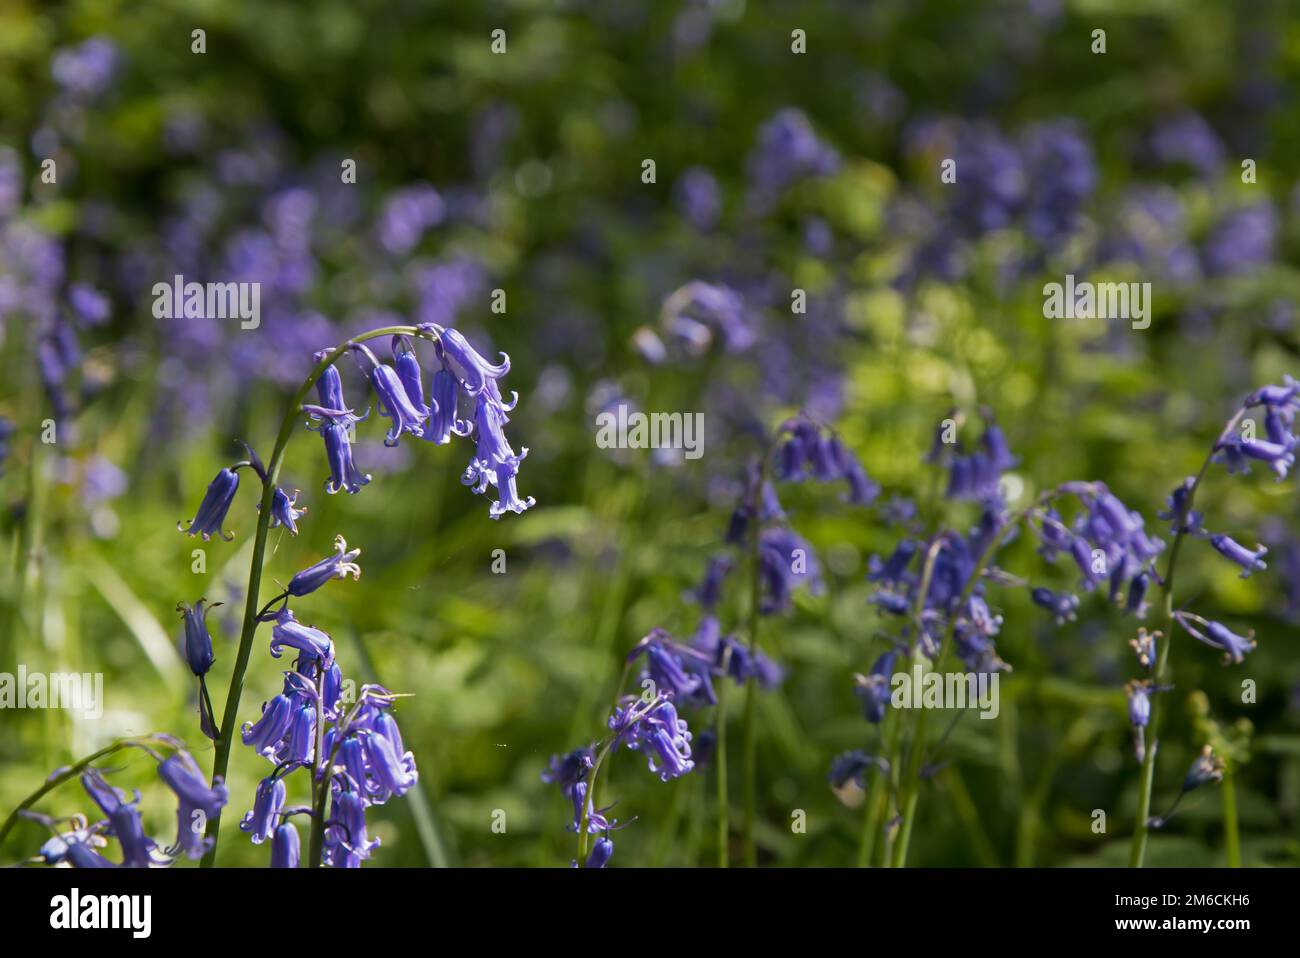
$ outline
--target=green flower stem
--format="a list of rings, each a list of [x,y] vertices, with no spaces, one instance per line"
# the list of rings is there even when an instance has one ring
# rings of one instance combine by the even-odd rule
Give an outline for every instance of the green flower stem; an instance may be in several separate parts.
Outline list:
[[[1168,672],[1168,659],[1173,636],[1174,612],[1174,578],[1182,545],[1187,533],[1187,520],[1194,507],[1195,496],[1213,460],[1214,454],[1221,440],[1234,430],[1246,411],[1243,407],[1231,418],[1206,456],[1188,491],[1182,515],[1177,518],[1179,526],[1172,543],[1163,578],[1159,583],[1164,601],[1164,633],[1158,647],[1156,666],[1152,674],[1152,683],[1158,687],[1165,684]],[[1129,867],[1139,868],[1143,866],[1148,836],[1160,720],[1163,712],[1159,695],[1151,695],[1146,747],[1144,751],[1138,795],[1138,810],[1130,852]]]
[[[1242,864],[1234,773],[1232,765],[1227,763],[1221,785],[1221,795],[1224,830],[1226,863],[1229,868],[1240,868]]]
[[[578,835],[578,867],[585,867],[588,848],[588,830],[591,814],[598,807],[597,800],[598,778],[606,759],[616,743],[616,739],[612,739],[601,748],[593,765],[592,772],[588,781],[588,788]],[[623,694],[631,669],[630,660],[624,666],[615,690],[614,701],[616,707]]]
[[[148,735],[130,738],[119,739],[70,765],[63,768],[44,782],[42,786],[25,798],[9,815],[0,826],[0,846],[20,818],[22,812],[32,807],[46,795],[64,783],[75,777],[98,760],[127,748],[137,747],[149,750],[149,745],[158,745],[173,749],[177,747],[177,741],[168,736]]]
[[[286,449],[301,415],[301,406],[309,391],[326,369],[342,358],[352,344],[387,336],[434,336],[413,326],[402,325],[372,330],[344,342],[322,359],[295,394],[284,416],[272,455],[267,463],[255,536],[241,636],[216,743],[212,781],[225,778],[235,729],[238,724],[238,709],[258,618],[258,601],[275,489]],[[222,815],[220,810],[208,820],[207,837],[212,840],[210,849],[201,861],[201,868],[214,867]]]
[[[756,716],[757,680],[751,673],[745,680],[746,694],[742,737],[742,776],[744,784],[742,838],[743,866],[751,868],[756,866],[756,847],[754,839],[754,830],[756,815],[756,785],[757,767],[756,744]],[[770,458],[777,442],[774,438],[764,449],[759,464],[757,480],[752,491],[752,526],[749,541],[749,556],[751,579],[747,629],[751,663],[757,654],[759,627],[761,619],[761,572],[760,553],[762,524],[760,515],[764,487],[768,480]],[[720,684],[727,682],[725,666]]]
[[[722,678],[719,682],[716,694],[717,700],[715,711],[715,754],[713,759],[716,769],[716,788],[718,855],[718,867],[725,869],[729,864],[729,806],[727,772],[727,736],[726,719],[728,694],[726,672],[729,665],[731,650],[729,646],[724,652],[722,664]]]
[[[889,771],[877,768],[866,800],[858,863],[858,867],[871,867],[881,827],[881,819],[887,800],[886,788]],[[883,721],[882,736],[890,741],[886,754],[894,754],[897,750],[901,724],[892,709],[886,711]]]

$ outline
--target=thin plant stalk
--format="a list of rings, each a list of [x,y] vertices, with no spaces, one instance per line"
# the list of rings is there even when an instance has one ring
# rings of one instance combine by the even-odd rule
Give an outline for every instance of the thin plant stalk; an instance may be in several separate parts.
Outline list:
[[[1232,766],[1227,764],[1221,784],[1221,795],[1224,830],[1226,865],[1231,868],[1240,868],[1242,864],[1234,772]]]

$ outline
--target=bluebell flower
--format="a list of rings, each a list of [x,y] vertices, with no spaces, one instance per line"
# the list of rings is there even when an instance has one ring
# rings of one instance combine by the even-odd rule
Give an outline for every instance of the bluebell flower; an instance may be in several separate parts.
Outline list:
[[[186,661],[195,676],[203,676],[209,671],[215,660],[213,644],[206,621],[209,612],[221,604],[208,605],[205,599],[200,598],[193,606],[179,603],[176,610],[181,613],[184,621],[184,648]]]
[[[485,389],[478,399],[475,420],[477,435],[476,453],[462,477],[462,483],[473,486],[475,494],[483,494],[489,486],[497,488],[498,498],[490,507],[490,517],[495,519],[507,512],[521,513],[537,503],[531,495],[521,500],[516,488],[516,478],[520,464],[529,452],[526,446],[516,455],[505,436],[503,428],[507,420],[503,408]]]
[[[292,611],[286,607],[275,615],[270,652],[273,657],[280,658],[282,646],[288,646],[310,656],[314,656],[326,668],[332,665],[334,653],[332,640],[325,632],[297,622]]]
[[[1036,587],[1031,592],[1031,598],[1034,603],[1052,614],[1057,625],[1061,625],[1076,618],[1076,614],[1079,604],[1078,596],[1065,592],[1058,593],[1043,587]]]
[[[81,783],[88,794],[107,818],[124,802],[123,793],[106,781],[98,770],[92,767],[86,770],[81,777]]]
[[[1151,714],[1150,696],[1159,690],[1149,681],[1135,681],[1126,684],[1125,691],[1127,697],[1129,720],[1134,732],[1135,752],[1137,761],[1143,762],[1145,753],[1145,730],[1149,723]]]
[[[626,658],[629,663],[644,656],[646,663],[644,676],[653,682],[656,690],[671,694],[679,700],[711,705],[717,702],[709,675],[710,659],[703,653],[675,642],[666,631],[656,628],[644,637]]]
[[[717,553],[710,559],[704,578],[692,594],[693,598],[706,613],[715,609],[720,600],[723,583],[733,567],[733,560],[728,553]]]
[[[331,580],[345,578],[350,574],[356,581],[361,573],[360,567],[354,561],[360,554],[360,549],[348,550],[346,542],[341,535],[336,535],[334,543],[335,553],[315,563],[311,566],[297,573],[291,578],[287,591],[290,595],[299,597],[307,595],[315,591]]]
[[[547,769],[543,771],[541,777],[543,781],[549,784],[557,784],[565,794],[569,795],[574,785],[585,780],[593,767],[593,756],[591,748],[578,748],[562,756],[558,755],[552,756]]]
[[[449,442],[451,435],[466,436],[472,432],[473,424],[457,417],[460,385],[455,375],[445,367],[438,370],[433,376],[431,388],[432,411],[430,421],[426,423],[423,438],[441,445]]]
[[[886,589],[882,589],[873,594],[870,601],[877,605],[887,613],[898,616],[904,616],[909,614],[911,610],[909,599],[905,595]]]
[[[882,562],[876,555],[870,558],[868,580],[896,586],[904,583],[908,568],[918,549],[918,544],[915,540],[905,539],[900,542],[888,559]]]
[[[272,838],[278,825],[278,821],[286,800],[286,787],[282,778],[273,774],[260,781],[257,787],[253,809],[246,813],[239,826],[242,831],[251,833],[251,840],[256,845]]]
[[[855,691],[861,700],[865,718],[873,724],[879,724],[882,720],[891,698],[890,685],[897,653],[897,649],[890,649],[877,658],[869,674],[865,676],[860,674],[854,676],[856,686]]]
[[[439,356],[450,362],[451,367],[470,396],[477,397],[484,391],[488,383],[504,377],[510,370],[509,356],[502,352],[500,364],[492,364],[473,348],[461,333],[452,327],[440,331],[437,347]]]
[[[159,863],[155,858],[154,853],[157,845],[144,831],[143,822],[136,803],[121,803],[109,816],[109,827],[111,832],[117,839],[123,851],[123,866],[146,868]]]
[[[665,782],[690,772],[694,766],[689,745],[691,737],[686,721],[679,718],[674,705],[661,695],[655,704],[643,712],[633,726],[631,737],[624,738],[624,744],[629,748],[641,751],[646,755],[650,772],[658,775]]]
[[[1196,639],[1213,648],[1223,651],[1225,663],[1240,664],[1246,655],[1256,647],[1253,631],[1244,636],[1235,633],[1219,622],[1211,621],[1184,611],[1176,611],[1173,616],[1180,626]]]
[[[1217,534],[1211,536],[1209,541],[1214,549],[1226,558],[1233,562],[1243,569],[1241,578],[1248,578],[1252,572],[1265,570],[1268,566],[1261,559],[1269,550],[1264,546],[1258,544],[1254,550],[1246,548],[1225,534]]]
[[[1145,628],[1140,627],[1136,638],[1130,640],[1129,644],[1133,649],[1141,666],[1149,670],[1153,668],[1156,661],[1157,643],[1162,637],[1161,631],[1150,632]]]
[[[698,232],[708,232],[716,225],[722,208],[722,195],[716,179],[706,168],[696,166],[686,169],[674,185],[674,195],[679,213]]]
[[[865,781],[867,772],[874,767],[882,773],[888,770],[888,763],[884,760],[870,755],[860,750],[853,750],[837,756],[832,762],[828,778],[832,790],[838,799],[848,807],[859,807],[865,796]]]
[[[1220,447],[1232,471],[1245,473],[1249,471],[1242,463],[1241,456],[1268,464],[1273,471],[1278,481],[1285,479],[1295,462],[1294,450],[1296,442],[1293,436],[1288,441],[1280,443],[1268,440],[1250,440],[1230,439]]]
[[[752,650],[732,635],[718,641],[715,654],[715,667],[721,673],[733,679],[737,684],[742,685],[753,678],[763,690],[770,690],[776,687],[783,681],[784,673],[781,667],[760,650]]]
[[[195,516],[183,530],[190,536],[199,535],[207,542],[215,533],[228,541],[234,538],[233,533],[226,533],[221,529],[239,486],[239,475],[234,469],[223,468],[211,482]],[[183,521],[177,525],[178,531],[187,524]]]
[[[192,859],[201,858],[211,846],[211,841],[204,837],[207,821],[218,813],[228,802],[228,789],[220,779],[211,787],[188,752],[178,751],[158,765],[158,774],[178,797],[178,829],[176,846]]]
[[[271,514],[271,528],[284,527],[294,536],[298,535],[297,520],[308,511],[306,507],[296,508],[299,490],[295,490],[292,496],[288,495],[282,488],[276,487],[273,496]]]
[[[369,365],[368,375],[379,401],[379,413],[391,420],[391,425],[385,437],[385,444],[390,447],[396,445],[404,432],[419,438],[423,435],[424,424],[429,417],[428,407],[416,406],[397,372],[391,367],[380,362],[364,344],[354,344],[352,348],[361,355]]]
[[[264,705],[262,715],[256,723],[246,722],[242,729],[241,737],[243,744],[254,748],[259,755],[273,758],[278,749],[279,744],[288,732],[293,718],[294,704],[293,700],[285,694],[279,694]]]
[[[335,494],[341,489],[353,494],[359,492],[360,488],[371,481],[371,476],[360,472],[353,459],[348,426],[342,422],[330,419],[322,422],[319,431],[324,441],[331,477],[326,481],[325,489],[328,494]]]
[[[414,349],[408,342],[403,349],[398,349],[395,341],[394,350],[394,368],[411,404],[416,409],[431,415],[431,408],[425,401],[421,369]]]
[[[596,841],[589,855],[584,867],[589,868],[605,868],[612,855],[614,848],[612,841],[607,837],[603,836]]]
[[[280,825],[276,829],[272,839],[271,868],[299,868],[300,854],[300,840],[298,831],[292,823],[286,820]]]
[[[772,614],[789,609],[793,589],[803,585],[813,594],[819,594],[823,587],[820,569],[815,553],[810,545],[788,527],[779,526],[766,528],[760,533],[759,548],[760,579],[765,591],[759,604],[762,614]]]
[[[1202,514],[1194,510],[1189,510],[1191,493],[1196,483],[1196,477],[1188,477],[1170,493],[1166,500],[1166,511],[1157,514],[1157,518],[1171,522],[1170,534],[1176,534],[1182,529],[1188,532],[1194,532],[1200,529]]]
[[[323,855],[327,863],[334,867],[359,868],[362,861],[369,858],[372,849],[380,845],[380,839],[368,840],[365,816],[365,802],[358,794],[349,791],[337,790],[333,793],[330,816],[325,830]]]
[[[118,866],[93,849],[88,843],[80,841],[71,841],[68,845],[65,857],[68,863],[75,868],[113,868]]]
[[[392,795],[401,796],[417,783],[418,775],[413,754],[403,749],[403,742],[395,718],[381,710],[374,720],[373,726],[363,740],[369,768],[375,785],[376,801],[382,802]]]
[[[301,705],[295,709],[292,716],[288,735],[276,757],[278,762],[305,765],[311,762],[315,747],[316,708],[314,702]]]
[[[341,375],[336,364],[331,364],[325,368],[315,383],[319,404],[304,404],[302,408],[315,420],[321,421],[326,420],[338,422],[348,427],[369,417],[369,410],[361,416],[357,416],[347,404],[344,396]],[[323,351],[316,354],[313,358],[318,362],[322,361],[328,353]]]
[[[1206,745],[1191,765],[1185,777],[1181,790],[1184,794],[1208,783],[1222,781],[1224,769],[1224,761],[1214,754],[1211,746]]]

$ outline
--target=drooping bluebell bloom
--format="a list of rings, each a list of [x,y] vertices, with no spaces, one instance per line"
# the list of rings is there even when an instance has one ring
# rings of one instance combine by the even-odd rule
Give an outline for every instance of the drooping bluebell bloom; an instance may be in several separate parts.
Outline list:
[[[271,528],[284,527],[294,536],[298,535],[297,520],[308,511],[306,507],[296,508],[299,491],[295,489],[291,497],[282,488],[276,487],[273,496],[271,514]]]
[[[86,770],[81,777],[82,786],[98,806],[106,817],[111,815],[124,801],[123,794],[120,790],[108,783],[97,769],[92,767]]]
[[[434,373],[431,388],[432,411],[430,420],[425,424],[423,438],[440,445],[448,443],[452,435],[467,436],[473,431],[473,424],[458,417],[458,408],[460,384],[455,375],[445,366]]]
[[[1057,625],[1061,625],[1076,618],[1076,614],[1079,604],[1079,598],[1071,593],[1063,592],[1058,593],[1043,587],[1036,587],[1031,592],[1031,598],[1034,603],[1052,614]]]
[[[246,722],[242,729],[241,737],[243,744],[254,748],[259,755],[273,758],[281,741],[289,731],[294,711],[294,701],[285,694],[279,694],[264,705],[262,715],[256,723]]]
[[[270,868],[299,868],[300,854],[300,838],[296,827],[286,819],[275,831],[272,841],[272,847]]]
[[[311,566],[297,573],[291,579],[286,591],[291,595],[299,597],[307,595],[317,590],[331,580],[345,578],[350,574],[357,581],[361,573],[360,567],[354,561],[360,554],[360,549],[348,550],[346,542],[341,535],[336,535],[334,544],[335,553],[315,563]]]
[[[368,418],[369,410],[358,417],[347,404],[344,395],[341,375],[336,364],[330,364],[321,374],[315,382],[318,399],[318,404],[303,404],[302,409],[315,421],[333,421],[349,427]],[[328,355],[327,351],[321,351],[312,356],[316,362],[320,362]]]
[[[870,558],[868,580],[897,586],[903,582],[909,566],[918,549],[918,543],[910,539],[904,539],[897,546],[888,559],[883,562],[876,556]]]
[[[815,552],[805,540],[788,527],[776,526],[763,529],[759,538],[760,578],[764,591],[760,604],[760,612],[768,615],[783,611],[790,607],[792,590],[803,585],[814,595],[821,593],[823,586],[820,569]]]
[[[1151,574],[1147,572],[1142,572],[1130,579],[1125,607],[1126,611],[1139,617],[1144,617],[1146,608],[1144,600],[1151,581]]]
[[[44,864],[50,865],[59,864],[66,859],[71,845],[75,843],[90,843],[92,847],[105,845],[107,841],[96,833],[99,825],[89,827],[83,815],[74,815],[70,821],[71,830],[63,831],[47,840],[40,848],[38,855]]]
[[[280,658],[282,647],[288,646],[308,655],[316,657],[325,669],[333,664],[334,649],[331,639],[325,632],[300,623],[296,619],[292,611],[286,607],[276,614],[270,650],[272,657]]]
[[[328,494],[335,494],[341,489],[353,494],[359,492],[360,488],[371,481],[371,476],[361,472],[354,462],[348,426],[340,421],[326,420],[320,424],[319,431],[324,441],[331,477],[326,481],[325,489]]]
[[[1170,534],[1177,534],[1181,528],[1188,532],[1194,532],[1200,529],[1202,514],[1194,510],[1190,510],[1190,497],[1196,483],[1196,477],[1189,476],[1176,488],[1170,493],[1166,500],[1166,511],[1157,514],[1157,518],[1171,522]]]
[[[391,420],[391,425],[385,437],[385,446],[395,446],[404,432],[419,438],[423,435],[424,424],[429,417],[428,407],[417,407],[408,394],[407,390],[397,372],[391,367],[380,362],[366,346],[358,343],[353,345],[353,349],[363,357],[368,367],[368,376],[378,398],[380,414]]]
[[[87,843],[83,841],[72,841],[68,843],[65,857],[67,862],[74,868],[114,868],[119,866],[112,862],[96,851]]]
[[[651,706],[641,711],[629,730],[632,734],[624,736],[623,741],[628,748],[641,751],[647,758],[650,771],[658,775],[665,782],[690,772],[694,768],[689,743],[692,737],[685,720],[680,719],[673,704],[662,693]]]
[[[1182,785],[1182,790],[1184,794],[1208,783],[1223,781],[1224,761],[1214,754],[1211,746],[1206,745],[1191,765]]]
[[[503,428],[507,420],[502,406],[484,389],[478,400],[475,419],[477,434],[476,453],[462,477],[462,483],[473,486],[474,493],[483,494],[489,486],[497,488],[498,498],[490,507],[490,517],[495,519],[507,512],[521,513],[537,503],[531,495],[521,500],[516,488],[516,478],[520,464],[529,452],[526,446],[516,455],[505,436]]]
[[[342,671],[336,662],[325,669],[321,692],[323,711],[324,716],[327,720],[334,721],[340,717],[339,712],[343,682]]]
[[[379,710],[363,740],[368,766],[375,785],[375,802],[382,802],[395,795],[400,797],[416,784],[418,776],[413,754],[404,750],[402,736],[395,720],[387,711]]]
[[[293,763],[299,765],[305,765],[310,763],[314,754],[315,744],[316,709],[314,703],[302,705],[295,709],[291,719],[288,737],[277,755],[277,760],[282,763]]]
[[[1224,534],[1217,534],[1211,536],[1209,541],[1214,549],[1222,555],[1242,568],[1241,578],[1248,578],[1252,572],[1265,570],[1267,566],[1262,557],[1269,551],[1264,545],[1257,545],[1254,551],[1243,546],[1230,537]]]
[[[681,701],[694,701],[699,704],[714,704],[716,700],[709,676],[710,659],[701,652],[676,643],[666,631],[656,628],[644,637],[626,658],[629,663],[643,656],[647,662],[644,676],[653,682],[656,690],[669,693]]]
[[[510,358],[502,351],[500,364],[492,364],[473,348],[462,334],[453,328],[441,330],[437,344],[439,356],[450,362],[451,368],[471,397],[477,397],[484,391],[488,382],[498,380],[505,376],[510,370]],[[440,399],[435,393],[435,399]]]
[[[861,700],[865,718],[873,724],[879,724],[884,717],[886,708],[890,700],[890,682],[897,654],[897,649],[890,649],[877,658],[869,674],[865,676],[860,674],[854,676],[856,686],[855,691]]]
[[[726,285],[693,281],[678,289],[665,300],[662,311],[662,322],[671,341],[692,357],[706,353],[719,334],[725,351],[729,353],[743,352],[752,346],[756,338],[752,323],[747,316],[744,299],[740,292]]]
[[[193,606],[178,602],[177,611],[181,613],[184,621],[184,650],[187,663],[195,676],[203,676],[209,671],[215,660],[215,656],[212,639],[206,622],[207,614],[214,608],[222,604],[208,605],[205,599],[200,598]]]
[[[139,809],[135,803],[121,803],[109,816],[109,827],[111,832],[117,839],[123,851],[123,866],[147,868],[156,863],[154,852],[157,847],[156,843],[145,833]]]
[[[398,378],[402,385],[411,404],[414,408],[428,414],[432,413],[430,407],[425,401],[421,369],[414,349],[408,345],[405,349],[399,349],[394,345],[394,365]]]
[[[870,601],[877,605],[884,611],[890,614],[900,616],[909,615],[911,607],[907,596],[887,589],[882,589],[873,594]]]
[[[177,530],[182,530],[192,537],[198,533],[206,542],[215,534],[228,541],[234,538],[233,533],[223,532],[222,527],[233,501],[239,485],[239,475],[234,469],[223,468],[211,482],[195,516],[188,524],[188,529],[184,521],[178,523]]]
[[[584,866],[586,868],[605,868],[612,855],[614,848],[613,842],[607,837],[600,837],[595,843]]]
[[[1161,639],[1162,633],[1158,631],[1150,632],[1145,628],[1140,627],[1136,638],[1130,640],[1129,644],[1133,649],[1141,666],[1148,669],[1153,668],[1156,661],[1157,641]]]
[[[218,813],[228,802],[228,789],[220,779],[211,787],[188,752],[178,751],[158,765],[158,774],[178,797],[178,829],[176,846],[192,859],[201,858],[211,846],[211,841],[204,837],[207,821]]]
[[[861,750],[853,750],[837,756],[832,762],[828,778],[832,790],[840,801],[848,807],[859,807],[865,796],[865,781],[867,772],[874,767],[882,773],[888,770],[888,763],[884,760],[870,755]]]
[[[240,824],[240,830],[251,833],[251,840],[256,845],[272,838],[278,826],[278,820],[286,802],[286,787],[283,779],[273,774],[261,780],[257,787],[253,809],[247,812]]]
[[[1253,630],[1244,636],[1235,633],[1219,622],[1211,621],[1184,611],[1176,611],[1173,618],[1192,636],[1210,647],[1223,651],[1225,663],[1240,664],[1246,655],[1256,647]]]
[[[715,609],[721,597],[722,584],[733,567],[733,560],[728,553],[717,553],[710,559],[704,578],[691,595],[705,612],[710,612]]]
[[[325,830],[323,855],[326,862],[334,867],[355,868],[360,867],[362,861],[369,858],[372,849],[380,845],[380,839],[369,840],[367,832],[365,814],[365,803],[359,795],[345,790],[336,790],[333,794],[330,816]]]
[[[548,768],[543,771],[541,777],[543,781],[549,784],[557,784],[566,795],[570,794],[573,786],[580,782],[585,781],[593,766],[593,756],[591,748],[579,748],[562,756],[556,755],[551,757]]]
[[[1150,696],[1158,690],[1150,681],[1135,681],[1127,684],[1125,690],[1128,702],[1129,719],[1134,733],[1135,752],[1138,762],[1143,761],[1145,753],[1145,730],[1150,721],[1151,709]]]
[[[715,654],[715,671],[729,677],[742,686],[752,678],[766,691],[777,687],[784,679],[784,670],[760,650],[752,650],[734,636],[727,636],[718,642]]]

